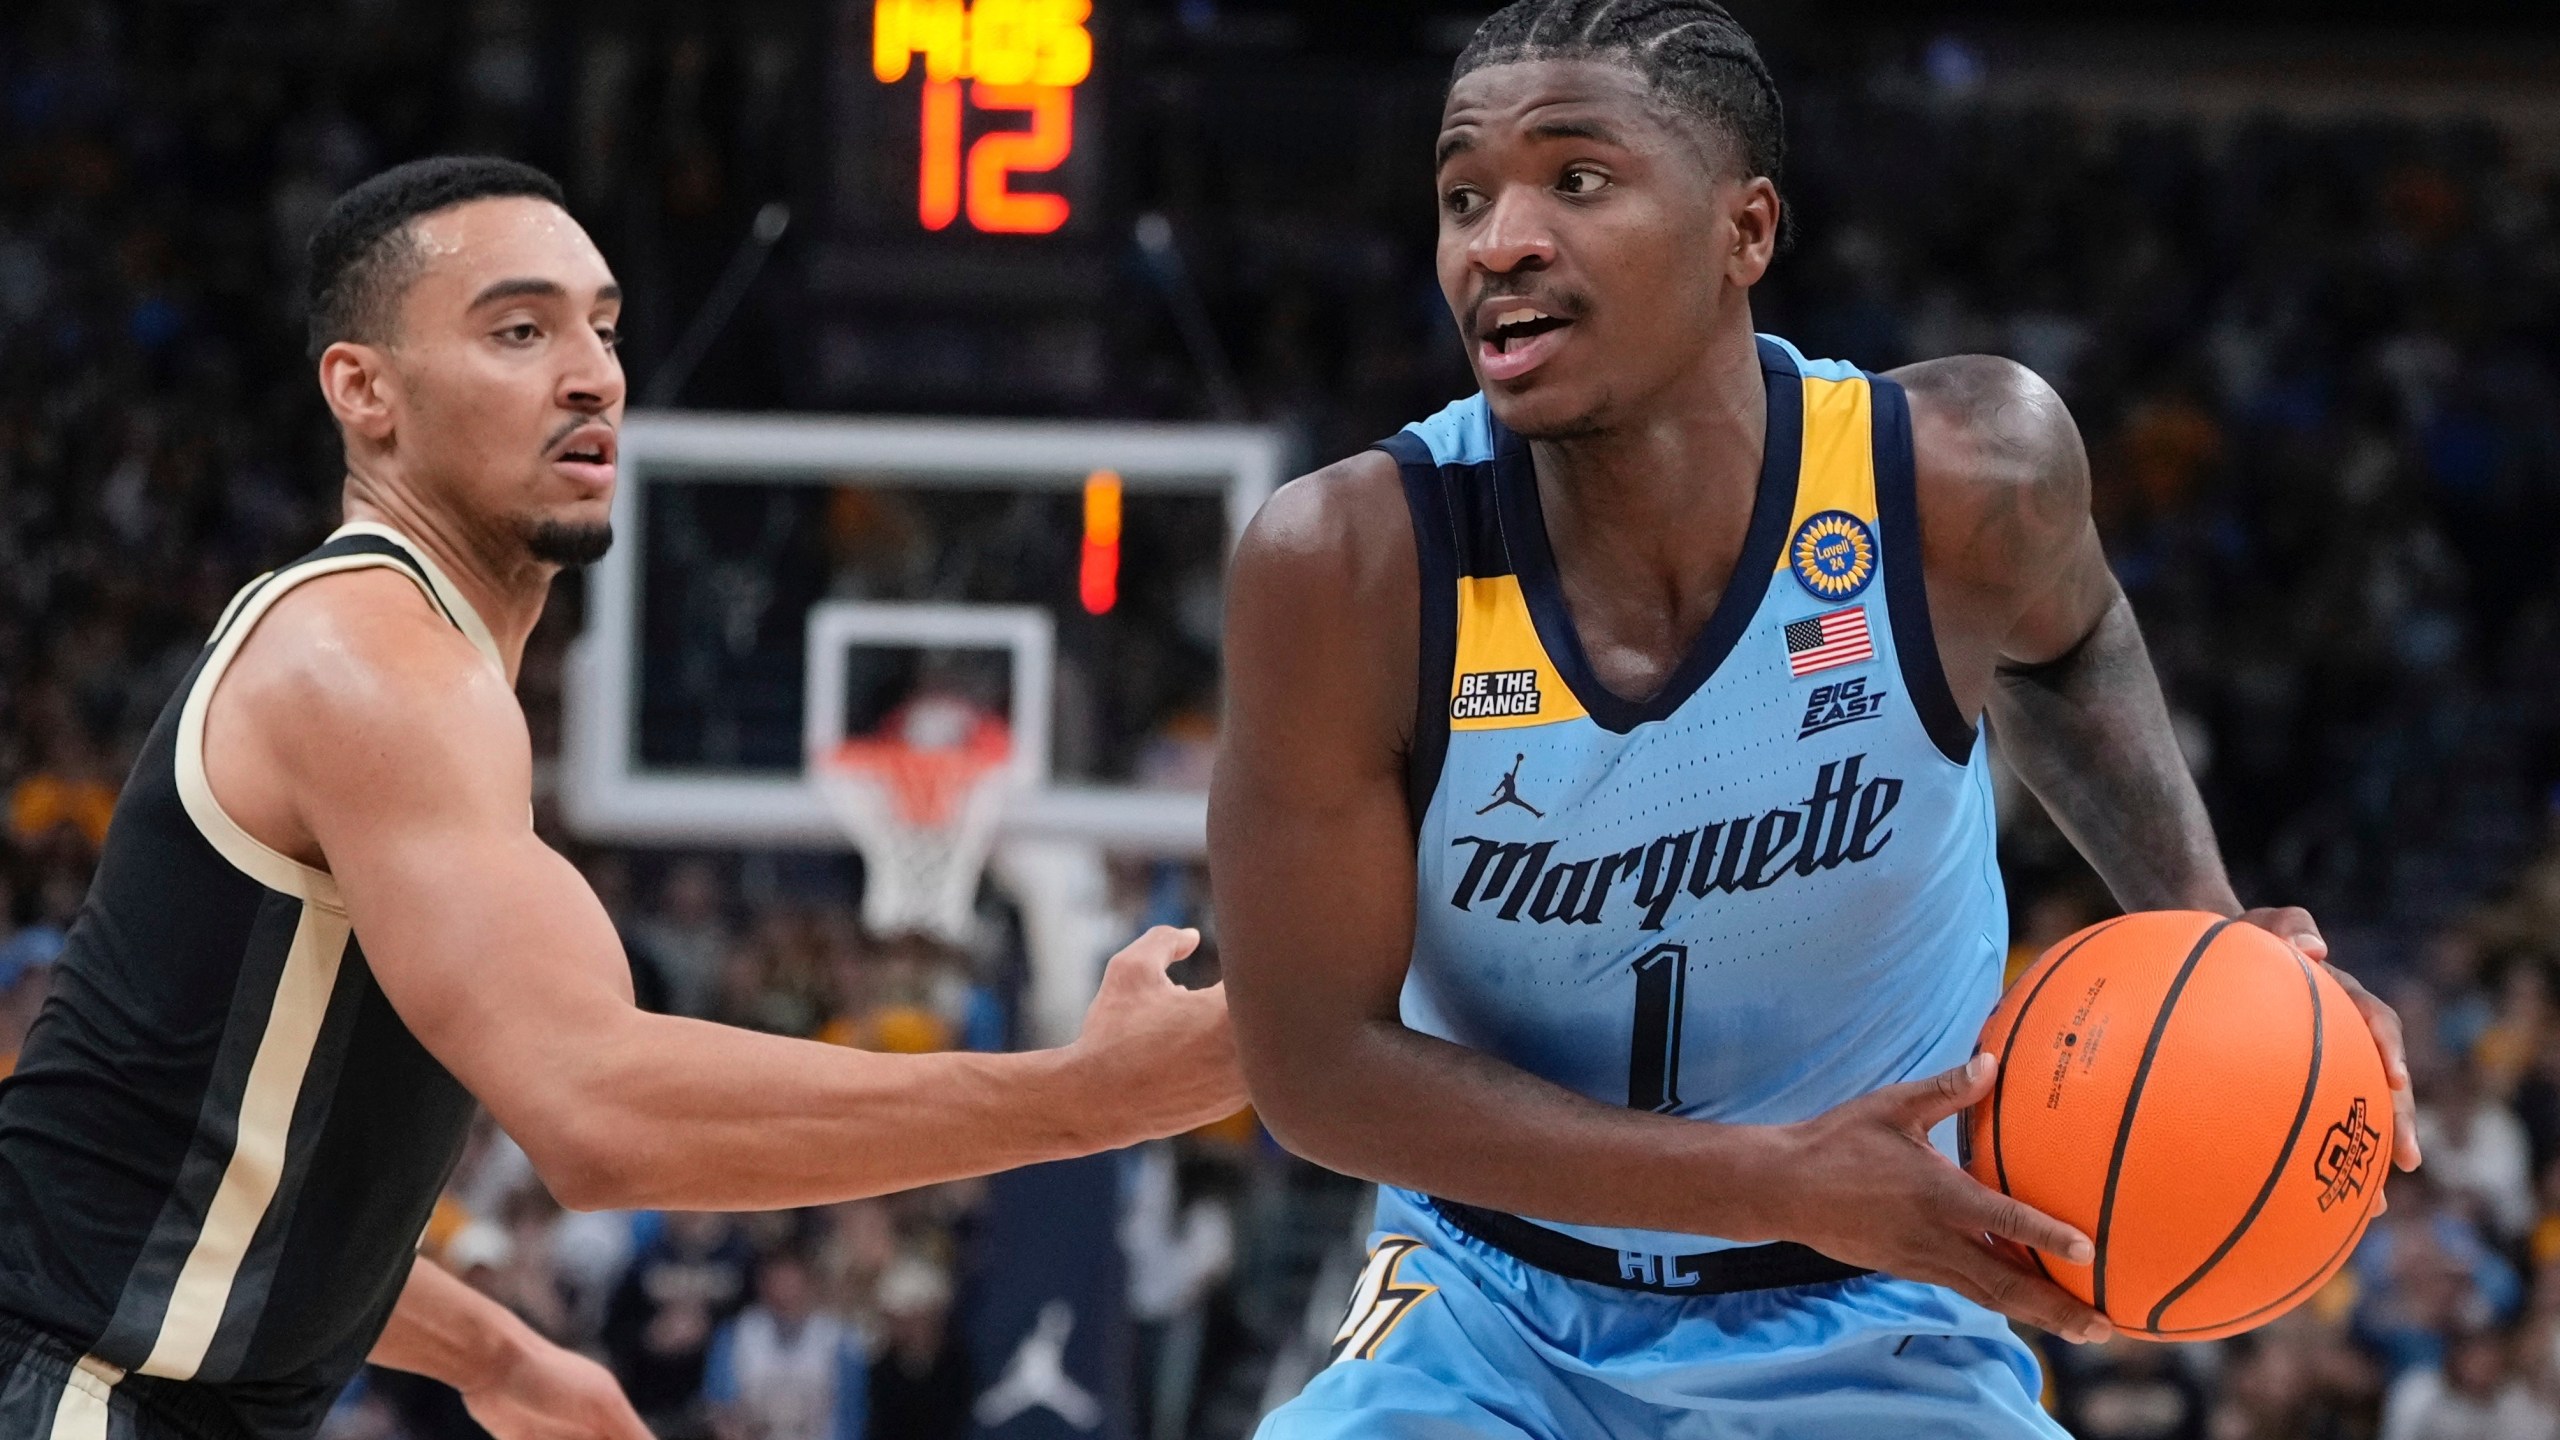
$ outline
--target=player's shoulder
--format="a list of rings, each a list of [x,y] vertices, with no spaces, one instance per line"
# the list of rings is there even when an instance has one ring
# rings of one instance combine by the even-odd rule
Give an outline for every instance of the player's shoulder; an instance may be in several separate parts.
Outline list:
[[[2054,548],[2087,522],[2090,473],[2081,436],[2060,394],[2030,367],[1996,355],[1962,355],[1922,362],[1888,372],[1908,396],[1918,495],[1932,563],[1981,564],[1998,571]]]
[[[1385,452],[1371,448],[1347,457],[1282,485],[1261,508],[1237,545],[1235,582],[1338,595],[1358,594],[1401,578],[1408,588],[1416,581],[1416,552],[1397,461]]]
[[[1383,755],[1410,720],[1420,621],[1420,560],[1395,460],[1369,450],[1293,480],[1273,494],[1239,542],[1228,573],[1225,658],[1231,688],[1230,737],[1258,732],[1234,716],[1319,717],[1337,728],[1302,729],[1302,735],[1335,734],[1340,726],[1374,727]]]
[[[1915,454],[1924,485],[1939,482],[1981,489],[2045,486],[2086,474],[2080,435],[2059,393],[2031,368],[2005,357],[1973,354],[1924,361],[1888,372],[1909,397]]]
[[[370,566],[302,579],[263,612],[223,676],[224,697],[242,701],[259,723],[317,739],[365,734],[481,728],[491,724],[521,728],[521,715],[504,675],[433,605],[405,573],[387,566]]]
[[[1480,392],[1450,403],[1437,412],[1402,428],[1395,436],[1284,485],[1263,508],[1244,540],[1258,554],[1313,563],[1357,566],[1380,563],[1410,573],[1417,554],[1402,472],[1407,464],[1440,468],[1482,466],[1492,462],[1495,447],[1493,418],[1485,397]]]

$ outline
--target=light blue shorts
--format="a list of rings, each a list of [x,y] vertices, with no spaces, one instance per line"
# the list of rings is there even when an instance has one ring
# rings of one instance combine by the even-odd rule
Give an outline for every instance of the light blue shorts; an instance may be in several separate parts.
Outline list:
[[[1450,1228],[1417,1196],[1382,1189],[1371,1255],[1328,1368],[1262,1424],[1258,1440],[1476,1440],[1480,1437],[1585,1440],[1589,1437],[1655,1436],[1681,1440],[2068,1440],[2066,1432],[2039,1408],[2040,1370],[2034,1355],[2000,1316],[1941,1288],[1876,1275],[1832,1284],[1684,1299],[1598,1286],[1541,1271]]]

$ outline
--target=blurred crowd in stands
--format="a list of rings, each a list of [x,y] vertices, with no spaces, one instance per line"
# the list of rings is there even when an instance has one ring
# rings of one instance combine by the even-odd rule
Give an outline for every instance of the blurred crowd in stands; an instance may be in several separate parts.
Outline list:
[[[1763,326],[1874,368],[1970,349],[2012,354],[2061,388],[2089,438],[2100,522],[2145,628],[2246,897],[2307,904],[2408,1022],[2427,1159],[2337,1281],[2280,1323],[2217,1346],[2052,1348],[2052,1403],[2087,1440],[2560,1440],[2560,565],[2560,177],[2485,126],[2384,120],[2200,123],[2015,112],[1938,58],[1798,75],[1779,57],[1791,93],[1793,242],[1761,296]],[[710,285],[724,249],[677,244],[821,170],[704,73],[744,73],[784,7],[741,6],[720,21],[641,20],[617,41],[646,113],[597,113],[579,99],[601,29],[562,6],[35,1],[0,8],[0,1053],[13,1054],[74,913],[130,754],[232,589],[335,523],[336,451],[300,349],[298,247],[333,192],[382,164],[439,148],[501,148],[560,169],[606,247],[681,316]],[[606,1357],[663,1434],[758,1440],[961,1435],[976,1382],[954,1317],[968,1305],[972,1186],[775,1216],[565,1215],[494,1129],[476,1143],[429,1238],[431,1251],[553,1336]],[[1126,188],[1174,217],[1255,415],[1296,425],[1326,459],[1438,407],[1466,386],[1429,271],[1427,194],[1315,197],[1338,159],[1257,156],[1249,129],[1156,126]],[[1016,953],[965,952],[862,935],[847,900],[756,857],[622,854],[564,840],[621,924],[644,1001],[667,1010],[889,1051],[1005,1045]],[[1235,1283],[1240,1178],[1293,1164],[1247,1134],[1132,1159],[1125,1219],[1141,1430],[1186,1434],[1201,1316]],[[2107,898],[2023,796],[2009,794],[2007,843],[2021,957],[2106,911]],[[1272,96],[1322,60],[1195,54],[1165,33],[1155,86],[1142,104],[1201,109]],[[1195,417],[1209,405],[1171,328],[1125,332],[1115,412]],[[469,1434],[447,1393],[373,1373],[332,1422],[344,1438]],[[540,745],[555,744],[559,654],[578,612],[573,582],[528,658],[524,688]],[[1422,153],[1444,54],[1393,71],[1424,124],[1399,140]]]

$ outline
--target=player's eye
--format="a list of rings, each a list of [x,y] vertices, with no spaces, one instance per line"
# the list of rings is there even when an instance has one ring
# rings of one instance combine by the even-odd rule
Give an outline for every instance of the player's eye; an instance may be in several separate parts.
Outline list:
[[[503,327],[496,332],[501,339],[511,344],[530,344],[540,336],[539,326],[532,322],[526,321]]]
[[[610,324],[596,326],[596,332],[600,340],[608,350],[617,349],[623,337],[618,326]]]
[[[1444,194],[1444,208],[1453,216],[1469,215],[1482,208],[1485,202],[1482,193],[1470,187],[1453,187]]]
[[[1577,167],[1566,172],[1558,182],[1558,188],[1568,195],[1585,196],[1596,193],[1608,185],[1608,178],[1597,170]]]

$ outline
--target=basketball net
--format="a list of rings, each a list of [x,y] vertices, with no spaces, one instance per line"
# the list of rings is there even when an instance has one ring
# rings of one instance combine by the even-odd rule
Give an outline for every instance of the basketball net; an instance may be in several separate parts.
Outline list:
[[[1010,730],[1002,720],[963,700],[927,695],[903,705],[873,734],[849,739],[810,758],[814,786],[866,862],[862,921],[875,936],[924,931],[956,944],[966,942],[974,914],[978,882],[992,848],[1012,779]]]

